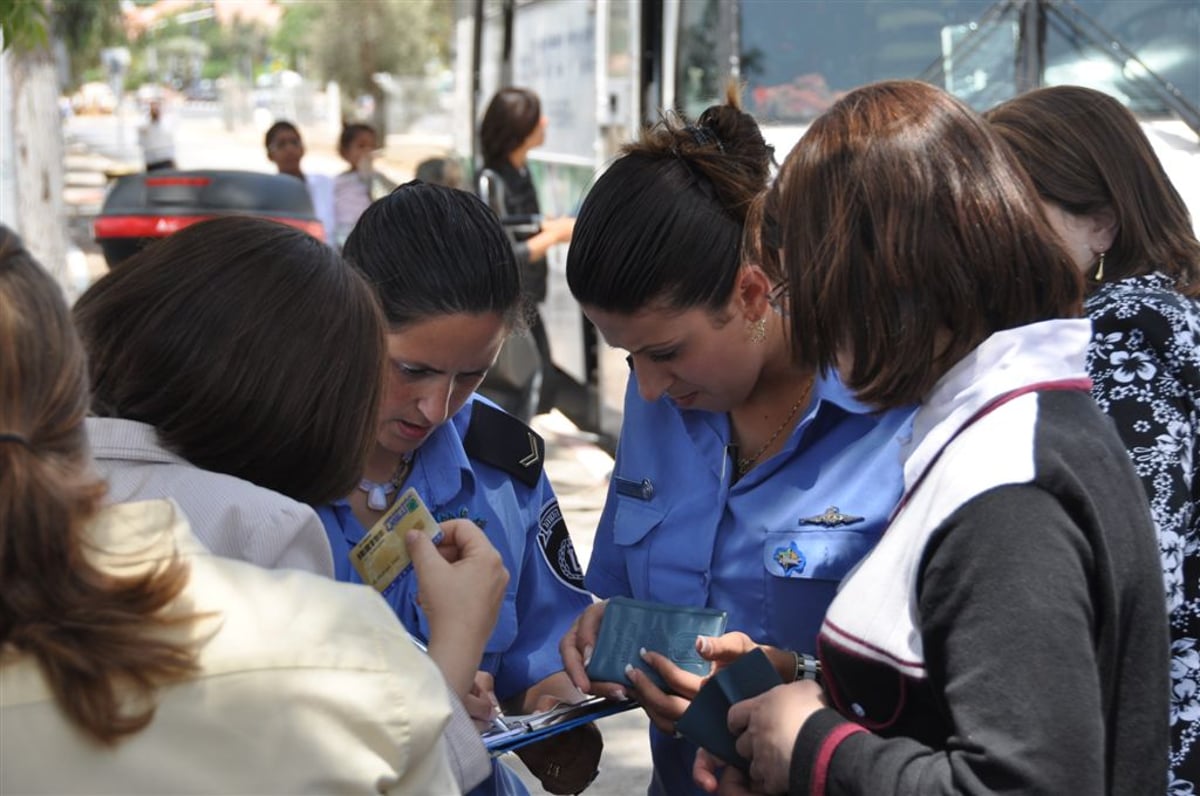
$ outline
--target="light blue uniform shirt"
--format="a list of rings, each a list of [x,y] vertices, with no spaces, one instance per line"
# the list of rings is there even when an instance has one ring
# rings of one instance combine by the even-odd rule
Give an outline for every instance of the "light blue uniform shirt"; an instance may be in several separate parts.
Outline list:
[[[680,409],[666,398],[647,403],[638,395],[636,374],[630,376],[614,471],[586,576],[586,586],[600,598],[617,595],[683,605],[712,607],[728,611],[728,631],[743,631],[758,642],[814,654],[818,629],[840,580],[876,543],[904,487],[898,447],[910,433],[913,408],[876,414],[855,400],[834,374],[816,381],[813,399],[781,451],[735,481],[728,414]],[[696,747],[650,727],[655,769],[650,794],[700,794],[690,775]]]
[[[593,601],[583,586],[581,572],[553,489],[539,463],[533,487],[505,470],[469,455],[464,445],[476,406],[496,406],[480,396],[472,396],[460,411],[426,440],[413,458],[413,469],[400,491],[414,486],[438,522],[462,517],[477,523],[500,553],[510,577],[496,627],[485,648],[481,669],[494,675],[496,696],[503,701],[563,669],[557,643],[576,617]],[[330,538],[337,580],[362,583],[349,561],[349,551],[367,533],[344,500],[316,509]],[[426,642],[429,638],[426,617],[417,604],[417,579],[411,567],[382,593],[409,632]],[[492,455],[513,463],[529,455],[531,443],[521,429],[531,434],[517,419],[505,416],[500,422],[505,432],[519,425],[516,437],[524,446],[513,449],[485,434]],[[474,794],[527,794],[524,784],[504,766],[495,763],[496,775],[470,793]]]

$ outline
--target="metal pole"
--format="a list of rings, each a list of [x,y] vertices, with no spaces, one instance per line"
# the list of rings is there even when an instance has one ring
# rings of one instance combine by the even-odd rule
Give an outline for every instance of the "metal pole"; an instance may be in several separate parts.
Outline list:
[[[1018,6],[1019,20],[1019,27],[1015,69],[1016,90],[1018,94],[1040,87],[1043,81],[1045,58],[1046,17],[1043,0],[1019,0]]]

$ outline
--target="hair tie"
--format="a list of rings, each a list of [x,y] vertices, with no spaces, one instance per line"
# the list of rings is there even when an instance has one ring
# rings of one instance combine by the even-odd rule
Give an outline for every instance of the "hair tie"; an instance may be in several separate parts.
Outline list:
[[[685,131],[690,133],[697,144],[701,146],[705,146],[715,144],[719,151],[724,155],[724,148],[722,143],[719,138],[711,128],[706,125],[690,125],[685,128]]]
[[[24,436],[16,433],[8,432],[2,432],[0,435],[0,443],[10,442],[19,444],[32,452],[32,446],[29,440]]]

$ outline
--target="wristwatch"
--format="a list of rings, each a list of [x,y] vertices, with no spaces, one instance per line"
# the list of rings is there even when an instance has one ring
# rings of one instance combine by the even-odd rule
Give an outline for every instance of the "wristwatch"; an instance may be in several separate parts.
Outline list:
[[[813,656],[792,651],[795,661],[794,677],[793,680],[797,682],[803,680],[818,680],[821,672],[821,665],[820,660]]]

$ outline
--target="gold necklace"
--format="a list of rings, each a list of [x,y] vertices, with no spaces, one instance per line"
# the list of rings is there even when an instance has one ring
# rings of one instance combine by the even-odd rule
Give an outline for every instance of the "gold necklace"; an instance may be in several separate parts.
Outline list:
[[[736,458],[736,466],[738,477],[744,476],[756,463],[763,454],[789,425],[799,410],[807,401],[811,392],[815,379],[810,379],[799,399],[793,404],[787,415],[765,443],[750,457]]]

